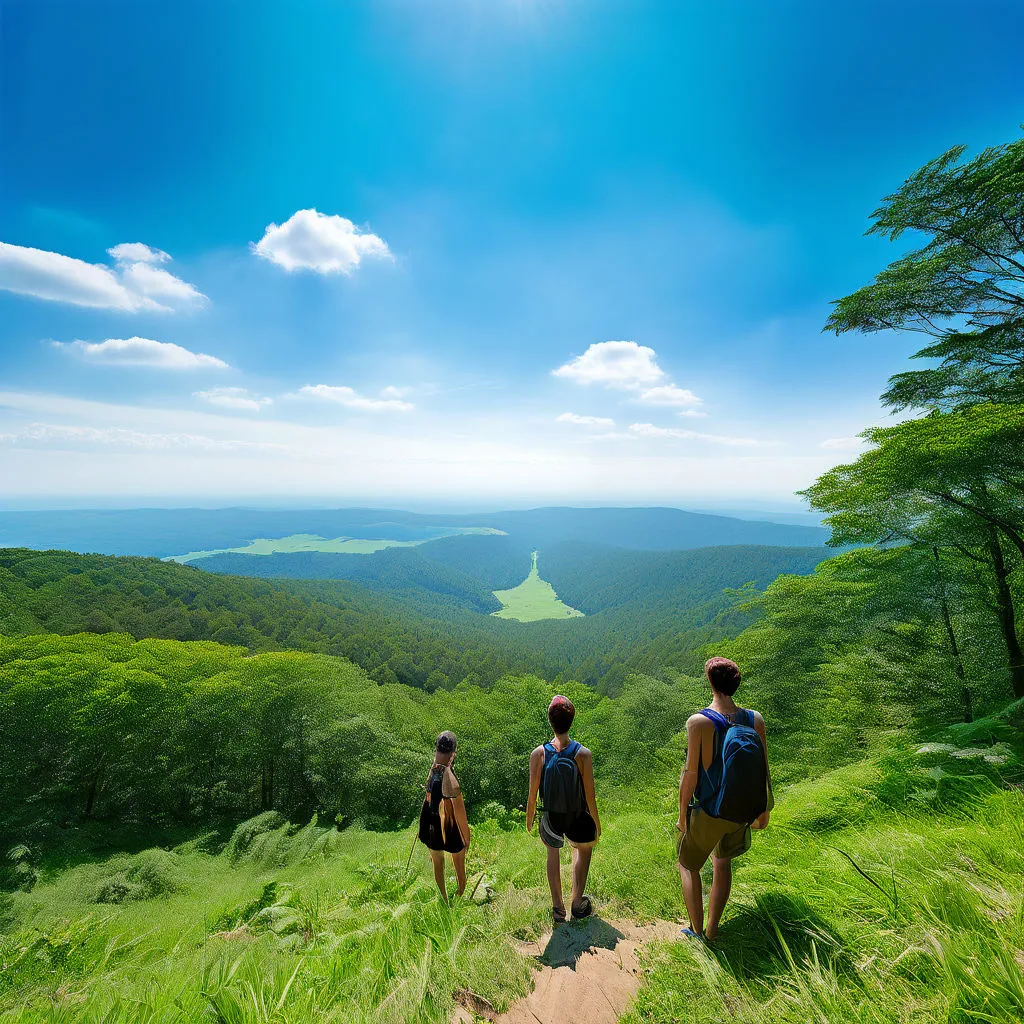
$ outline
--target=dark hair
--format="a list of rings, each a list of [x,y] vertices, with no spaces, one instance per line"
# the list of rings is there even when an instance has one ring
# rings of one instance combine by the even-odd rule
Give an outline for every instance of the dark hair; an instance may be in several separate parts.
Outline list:
[[[435,753],[446,755],[452,753],[456,750],[457,742],[455,734],[450,731],[443,731],[437,738],[435,745]]]
[[[732,696],[736,691],[741,681],[741,671],[736,663],[724,657],[712,657],[706,661],[705,668],[706,676],[713,690],[726,696]]]
[[[575,707],[567,697],[556,696],[549,707],[548,712],[549,721],[556,734],[564,734],[568,732],[573,722],[575,714]]]

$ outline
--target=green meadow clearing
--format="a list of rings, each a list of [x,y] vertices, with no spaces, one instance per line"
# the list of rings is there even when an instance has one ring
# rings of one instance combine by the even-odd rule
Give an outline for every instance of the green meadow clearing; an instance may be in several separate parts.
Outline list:
[[[491,614],[495,616],[524,622],[575,617],[583,617],[584,613],[567,605],[559,599],[551,584],[540,578],[537,563],[537,551],[532,553],[532,568],[526,579],[513,589],[493,591],[494,595],[502,604],[502,609]]]
[[[500,531],[487,527],[466,527],[462,528],[440,528],[436,534],[416,540],[400,540],[383,538],[365,539],[346,537],[327,538],[314,534],[294,534],[280,538],[257,538],[242,546],[229,548],[194,551],[165,559],[185,564],[211,555],[226,554],[271,555],[276,553],[317,552],[352,554],[369,554],[391,547],[409,547],[416,546],[441,537],[472,534],[500,534]]]

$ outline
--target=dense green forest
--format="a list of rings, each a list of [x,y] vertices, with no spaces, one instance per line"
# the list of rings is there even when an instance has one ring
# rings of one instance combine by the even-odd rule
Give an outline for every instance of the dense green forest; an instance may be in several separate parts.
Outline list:
[[[777,792],[772,824],[742,861],[719,944],[661,943],[642,960],[643,986],[627,1024],[685,1022],[917,1024],[1024,1020],[1024,613],[1024,140],[968,158],[957,148],[922,168],[875,211],[873,232],[898,240],[909,231],[926,239],[834,308],[832,331],[918,330],[929,336],[922,368],[895,375],[883,400],[906,420],[865,432],[866,452],[807,487],[842,551],[822,561],[820,549],[725,548],[658,555],[552,542],[541,566],[561,595],[592,613],[567,623],[500,623],[438,595],[381,594],[350,583],[246,580],[151,560],[9,550],[0,555],[0,841],[5,849],[0,900],[0,1021],[186,1022],[449,1021],[454,991],[469,989],[503,1009],[531,983],[526,958],[511,953],[513,939],[540,934],[549,915],[540,849],[521,829],[528,751],[546,735],[544,712],[555,685],[578,704],[577,735],[593,749],[604,828],[591,879],[601,913],[643,919],[680,916],[672,843],[686,719],[708,696],[693,667],[710,651],[734,657],[745,670],[740,699],[765,715]],[[475,829],[470,858],[482,896],[441,905],[409,831],[439,729],[459,734],[458,769]]]
[[[461,607],[487,614],[502,607],[492,591],[516,586],[531,570],[530,550],[503,535],[467,535],[431,541],[413,548],[389,548],[370,554],[340,554],[323,552],[277,553],[268,555],[224,554],[206,556],[192,563],[205,571],[264,578],[341,579],[356,581],[382,591],[403,593],[414,597],[418,590],[449,598]]]
[[[536,673],[553,680],[577,679],[613,692],[634,670],[687,669],[699,659],[698,648],[710,639],[738,632],[751,618],[723,588],[768,584],[780,571],[809,572],[825,553],[822,549],[729,547],[692,553],[652,555],[635,551],[615,558],[603,581],[628,593],[653,558],[667,567],[647,593],[590,618],[568,622],[515,623],[469,610],[457,598],[415,584],[401,570],[404,548],[367,555],[327,556],[392,567],[389,583],[376,593],[356,583],[335,581],[261,581],[206,573],[190,566],[154,560],[17,549],[0,551],[0,629],[10,634],[40,632],[126,632],[139,639],[213,640],[258,651],[287,649],[344,656],[366,670],[377,682],[399,682],[432,690],[468,681],[489,685],[509,671]],[[456,559],[464,559],[466,543],[497,541],[500,556],[504,537],[453,537]],[[486,562],[482,574],[501,572],[503,557]],[[414,578],[420,578],[421,560],[414,554]],[[277,556],[237,556],[258,561]],[[597,563],[606,549],[595,549]],[[450,571],[439,561],[439,575]]]

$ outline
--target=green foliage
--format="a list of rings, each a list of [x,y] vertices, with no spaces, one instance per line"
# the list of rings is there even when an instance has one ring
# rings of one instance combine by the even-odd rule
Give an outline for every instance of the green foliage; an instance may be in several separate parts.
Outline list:
[[[186,886],[179,854],[153,848],[131,857],[117,858],[108,865],[113,871],[100,881],[92,897],[94,903],[114,904],[151,899],[182,890]]]

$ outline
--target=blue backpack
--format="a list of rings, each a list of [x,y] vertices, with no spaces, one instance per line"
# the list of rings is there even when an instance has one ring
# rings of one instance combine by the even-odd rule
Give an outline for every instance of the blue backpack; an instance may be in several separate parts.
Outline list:
[[[753,713],[745,709],[738,710],[732,723],[717,711],[709,708],[700,712],[715,724],[715,751],[710,768],[704,769],[701,757],[696,802],[702,811],[710,816],[745,824],[753,822],[768,808],[769,781],[765,749],[760,736],[754,727]]]
[[[558,751],[550,742],[544,744],[545,762],[542,778],[542,795],[544,812],[561,816],[567,819],[574,819],[582,813],[585,800],[581,776],[575,758],[582,745],[576,741],[572,741],[563,751]]]

